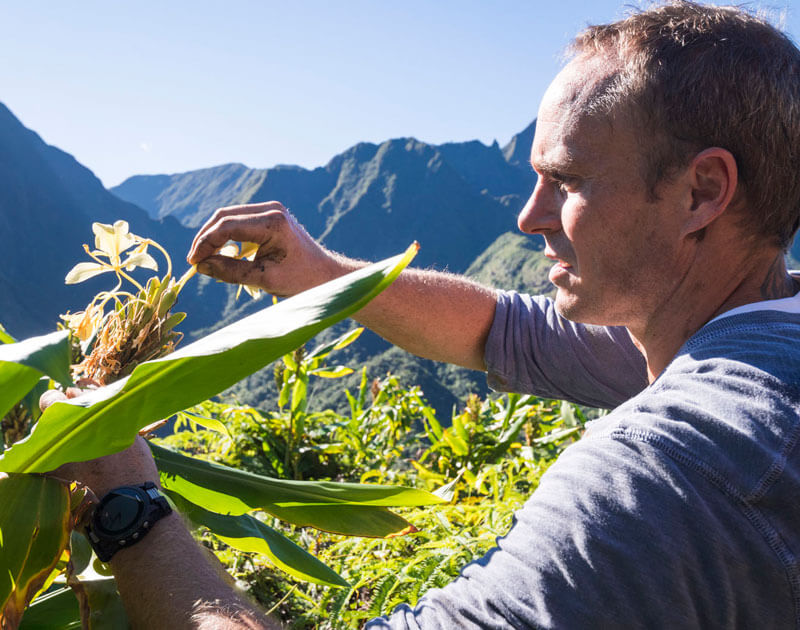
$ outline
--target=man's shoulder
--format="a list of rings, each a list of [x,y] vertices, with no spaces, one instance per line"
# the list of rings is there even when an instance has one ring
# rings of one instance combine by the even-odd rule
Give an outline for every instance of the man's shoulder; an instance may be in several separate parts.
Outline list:
[[[673,361],[654,383],[593,426],[590,431],[628,442],[647,442],[683,465],[692,467],[739,496],[751,496],[769,476],[769,471],[783,465],[786,453],[800,431],[800,315],[777,313],[753,313],[719,320],[702,330],[688,341]]]

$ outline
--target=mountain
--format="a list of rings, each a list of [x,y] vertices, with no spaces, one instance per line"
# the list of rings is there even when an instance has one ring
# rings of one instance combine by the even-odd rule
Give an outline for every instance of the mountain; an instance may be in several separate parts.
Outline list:
[[[511,227],[520,203],[529,192],[533,176],[509,164],[497,143],[487,146],[477,141],[434,146],[409,138],[389,140],[381,144],[361,143],[334,157],[326,166],[311,170],[288,166],[252,170],[235,163],[176,175],[136,176],[111,189],[113,193],[144,208],[152,218],[175,217],[185,226],[197,227],[219,206],[281,200],[316,238],[330,248],[358,258],[377,259],[399,252],[415,239],[423,246],[415,264],[464,271],[493,240]]]
[[[20,338],[52,330],[61,312],[81,310],[96,292],[109,288],[109,276],[101,276],[79,285],[65,286],[62,278],[75,263],[85,259],[81,244],[92,242],[91,223],[126,219],[135,233],[155,239],[169,250],[178,274],[185,268],[184,257],[197,228],[219,206],[279,199],[327,246],[356,257],[376,260],[399,252],[415,239],[423,244],[416,265],[485,275],[488,280],[499,280],[500,256],[524,256],[527,247],[506,234],[533,183],[530,171],[508,162],[509,148],[521,142],[517,137],[506,147],[471,142],[431,145],[412,138],[393,139],[379,144],[359,143],[331,159],[325,166],[313,169],[284,165],[259,170],[235,163],[181,174],[132,177],[109,193],[89,170],[67,153],[44,142],[36,133],[24,127],[5,106],[0,105],[0,229],[5,245],[0,255],[0,320],[12,334]],[[445,413],[468,391],[485,391],[484,375],[425,361],[398,350],[369,332],[340,359],[353,365],[366,365],[372,376],[392,371],[408,383],[421,384],[430,400]],[[233,288],[199,277],[181,295],[180,308],[189,314],[182,328],[190,338],[217,328],[268,304],[233,298]],[[237,390],[246,400],[267,403],[273,398],[270,369],[245,381]],[[316,389],[317,406],[342,406],[342,386],[355,386],[355,375],[349,381],[334,381]],[[342,323],[329,337],[351,325]]]
[[[281,200],[313,236],[333,250],[373,261],[402,251],[414,239],[422,246],[414,265],[469,273],[507,288],[521,288],[510,270],[520,269],[527,281],[537,269],[547,283],[540,247],[527,238],[508,233],[535,180],[527,161],[511,163],[508,156],[516,159],[533,131],[532,124],[502,149],[496,142],[488,146],[477,141],[431,145],[412,138],[393,139],[379,144],[359,143],[331,159],[325,166],[313,169],[282,165],[266,169],[250,169],[238,163],[177,174],[132,177],[111,190],[115,194],[144,208],[154,220],[172,216],[188,227],[197,228],[220,206]],[[445,413],[470,391],[486,393],[484,375],[412,357],[368,332],[336,359],[353,366],[366,365],[369,375],[378,376],[390,370],[406,382],[420,384],[433,404]],[[276,395],[270,369],[245,380],[233,390],[242,400],[266,405]],[[343,406],[342,388],[357,386],[358,374],[349,378],[318,385],[315,394],[316,406]],[[229,303],[221,321],[211,328],[233,321],[253,308],[250,303]],[[330,337],[345,330],[345,323],[322,337]],[[525,263],[524,256],[535,253],[536,263]],[[499,270],[509,270],[501,278]]]
[[[535,120],[521,132],[515,135],[507,145],[502,150],[505,160],[511,165],[527,173],[531,173],[530,157],[533,140],[535,134],[536,122]]]
[[[155,222],[140,208],[111,194],[91,172],[62,150],[46,144],[36,133],[24,127],[5,105],[0,104],[0,232],[4,245],[0,252],[0,320],[13,336],[20,338],[52,331],[60,313],[82,309],[91,297],[101,290],[109,288],[109,276],[101,276],[79,285],[66,286],[63,281],[65,275],[76,262],[87,259],[81,244],[92,243],[91,223],[96,221],[110,223],[118,219],[128,220],[133,232],[155,239],[170,251],[178,269],[185,268],[184,258],[194,233],[170,216]],[[198,282],[182,299],[181,305],[190,310],[196,326],[207,326],[218,320],[221,314],[219,304],[228,293],[225,287],[209,287]]]

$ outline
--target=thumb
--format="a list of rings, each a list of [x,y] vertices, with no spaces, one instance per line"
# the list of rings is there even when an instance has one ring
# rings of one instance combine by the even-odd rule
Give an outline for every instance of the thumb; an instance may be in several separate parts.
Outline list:
[[[197,271],[203,274],[222,281],[235,284],[245,284],[264,288],[262,275],[265,271],[266,262],[263,258],[251,261],[219,255],[212,255],[196,265]]]

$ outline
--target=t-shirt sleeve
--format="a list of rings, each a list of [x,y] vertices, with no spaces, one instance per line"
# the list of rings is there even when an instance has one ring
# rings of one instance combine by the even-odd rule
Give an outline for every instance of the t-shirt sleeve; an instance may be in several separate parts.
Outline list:
[[[493,322],[485,348],[488,386],[497,391],[510,391],[566,400],[597,407],[613,408],[638,393],[647,386],[646,362],[623,327],[590,326],[569,321],[557,313],[553,301],[544,297],[533,297],[513,292],[500,292]]]
[[[785,627],[759,624],[757,616],[748,618],[743,609],[767,615],[775,623],[779,613],[792,617],[791,592],[787,585],[782,593],[773,593],[774,585],[753,576],[774,574],[775,567],[764,567],[765,546],[755,530],[719,490],[694,470],[682,468],[666,455],[646,443],[629,444],[604,438],[596,440],[585,439],[568,449],[541,479],[540,486],[516,516],[512,529],[485,557],[468,565],[454,582],[441,589],[432,589],[413,607],[400,605],[391,616],[371,620],[367,629],[422,630],[437,628],[483,629],[490,628],[670,628],[747,627],[750,620],[758,627]],[[786,610],[766,612],[763,602],[785,601]]]

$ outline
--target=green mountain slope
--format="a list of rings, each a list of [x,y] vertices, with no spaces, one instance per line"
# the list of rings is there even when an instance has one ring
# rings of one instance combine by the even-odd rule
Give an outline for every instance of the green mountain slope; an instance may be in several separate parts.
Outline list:
[[[174,216],[187,226],[197,226],[219,206],[281,200],[313,235],[331,248],[359,258],[378,259],[402,250],[414,239],[423,245],[415,265],[469,273],[502,287],[521,288],[509,272],[500,278],[496,270],[517,268],[524,262],[502,262],[508,253],[520,258],[527,252],[540,250],[539,245],[521,246],[527,237],[503,236],[514,226],[516,214],[535,183],[526,159],[523,164],[511,164],[505,156],[524,141],[516,137],[504,148],[475,141],[434,146],[409,138],[389,140],[379,145],[361,142],[333,158],[326,166],[311,170],[286,166],[250,170],[240,165],[226,165],[177,175],[135,176],[111,191],[145,208],[152,217]],[[337,359],[355,366],[366,365],[370,374],[377,376],[391,370],[408,383],[419,383],[432,403],[445,412],[471,391],[486,392],[484,375],[423,360],[391,347],[376,335],[367,333]],[[234,388],[240,398],[256,404],[267,404],[275,395],[272,373],[268,368]],[[358,374],[343,380],[319,382],[315,388],[314,405],[319,408],[344,406],[343,387],[357,387]],[[222,319],[211,329],[242,316],[257,307],[248,301],[230,302],[224,307]],[[505,246],[496,245],[497,238],[503,239]],[[343,325],[327,337],[345,330]]]
[[[0,320],[13,335],[21,338],[54,330],[60,312],[80,310],[95,293],[109,287],[110,277],[100,276],[80,285],[66,286],[63,281],[67,271],[77,262],[86,258],[81,244],[92,242],[91,224],[95,221],[110,223],[118,219],[128,220],[133,232],[156,239],[170,251],[179,270],[185,268],[184,257],[194,233],[170,217],[155,222],[140,208],[109,193],[92,173],[68,154],[47,144],[34,132],[24,127],[4,105],[0,104],[0,233],[3,243],[0,253]],[[207,326],[219,320],[222,304],[227,300],[228,288],[213,286],[202,287],[206,295],[201,298],[198,293],[202,283],[198,283],[182,297],[182,306],[192,313],[193,326]]]

